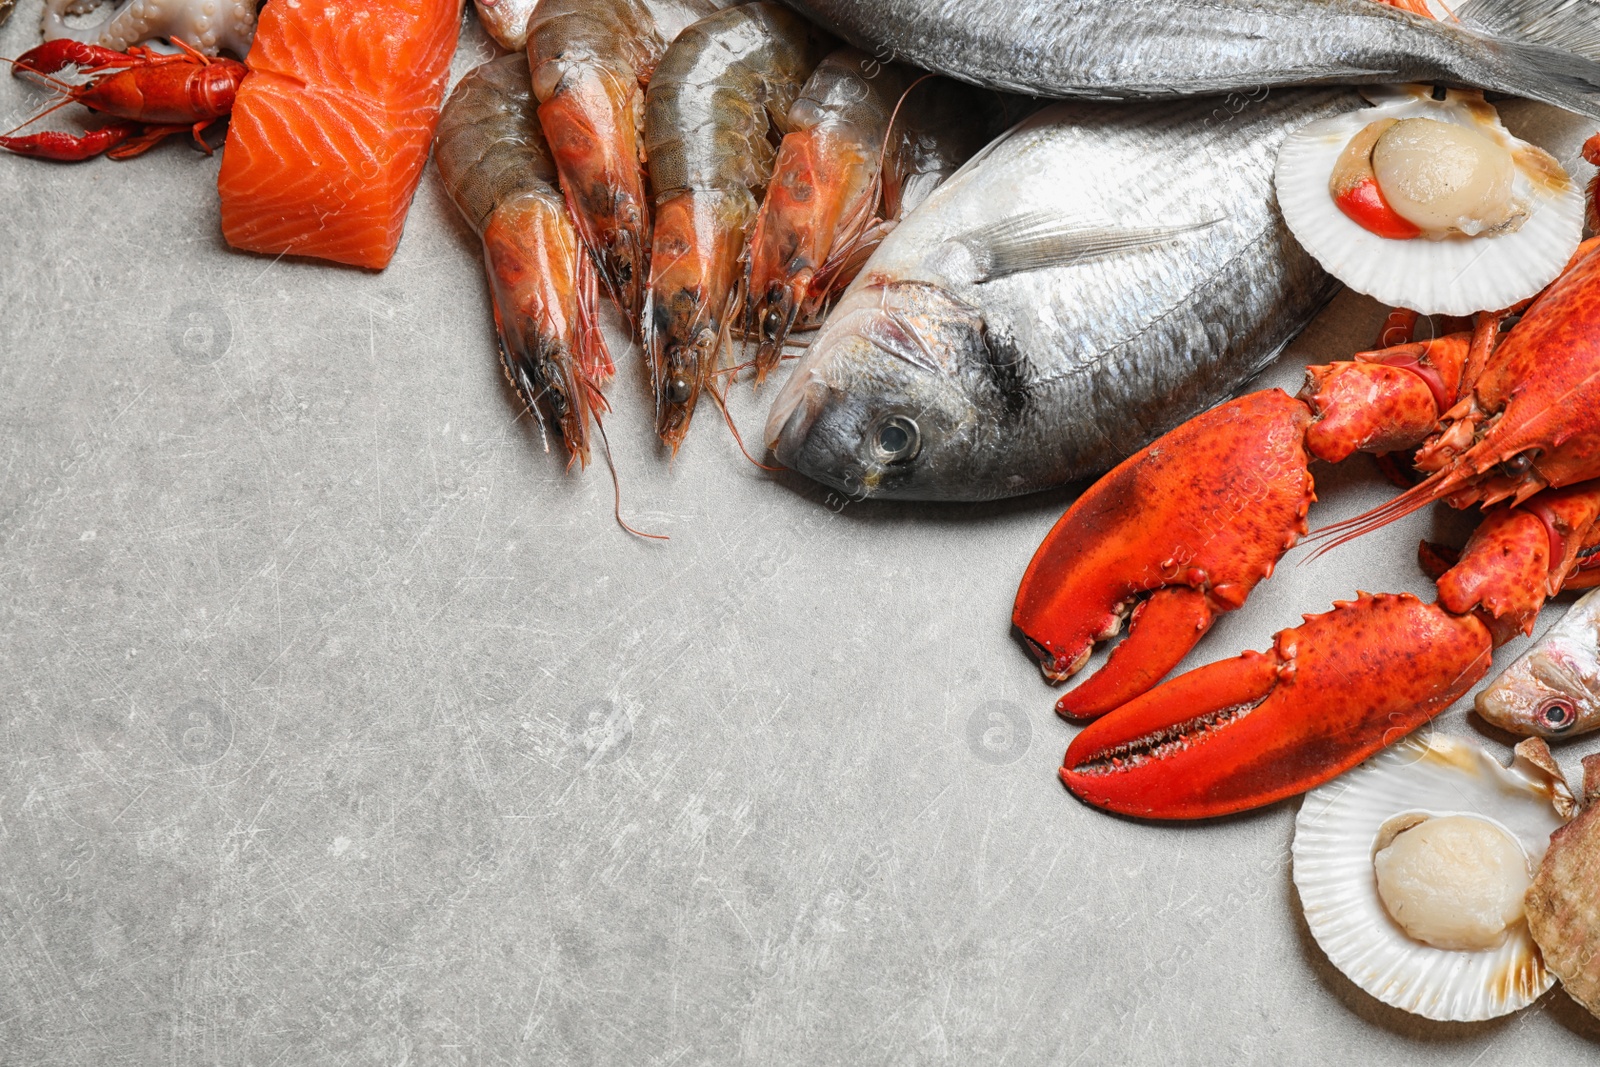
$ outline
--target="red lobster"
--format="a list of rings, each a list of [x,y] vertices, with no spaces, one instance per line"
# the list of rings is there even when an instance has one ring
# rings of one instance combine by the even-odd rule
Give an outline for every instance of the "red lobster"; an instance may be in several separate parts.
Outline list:
[[[200,135],[207,126],[230,113],[246,68],[239,61],[205,56],[176,38],[179,53],[164,54],[136,45],[125,53],[68,39],[60,39],[35,47],[13,61],[13,73],[37,75],[64,91],[67,97],[58,107],[74,102],[121,120],[78,136],[53,130],[24,136],[0,135],[0,147],[19,154],[64,161],[78,161],[103,153],[118,161],[143,153],[169,135],[189,132],[209,155],[212,150]],[[72,85],[51,76],[70,64],[93,77],[83,85]]]
[[[1464,694],[1488,671],[1492,649],[1531,625],[1547,597],[1570,584],[1593,584],[1592,572],[1577,575],[1600,534],[1600,387],[1600,239],[1592,239],[1501,339],[1506,313],[1478,315],[1473,332],[1361,353],[1354,360],[1311,368],[1298,399],[1275,389],[1247,395],[1190,420],[1114,469],[1074,503],[1043,542],[1021,582],[1012,619],[1051,679],[1061,680],[1082,668],[1095,644],[1115,635],[1131,612],[1129,633],[1100,670],[1061,698],[1057,711],[1070,718],[1097,718],[1069,746],[1060,776],[1075,796],[1124,814],[1167,819],[1211,817],[1257,807],[1317,786],[1404,735]],[[1157,686],[1221,613],[1238,607],[1307,529],[1305,515],[1315,496],[1308,458],[1339,461],[1356,451],[1401,452],[1420,447],[1414,462],[1428,477],[1384,506],[1320,532],[1332,547],[1435,502],[1492,508],[1457,558],[1424,544],[1422,561],[1438,581],[1436,604],[1407,595],[1365,595],[1276,635],[1271,650],[1204,666]]]

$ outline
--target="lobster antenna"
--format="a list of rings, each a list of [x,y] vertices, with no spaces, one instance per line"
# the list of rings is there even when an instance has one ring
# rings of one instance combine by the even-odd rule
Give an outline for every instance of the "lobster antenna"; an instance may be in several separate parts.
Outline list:
[[[0,135],[8,137],[56,111],[72,103],[71,99],[67,98],[33,115],[14,128]]]
[[[1309,542],[1324,541],[1307,559],[1307,563],[1318,558],[1332,550],[1415,512],[1441,499],[1465,485],[1472,476],[1470,472],[1466,475],[1454,474],[1444,477],[1434,476],[1375,508],[1346,520],[1328,525],[1313,532],[1305,539]]]
[[[55,77],[19,60],[6,57],[0,57],[0,61],[7,62],[22,72],[33,76],[47,83],[65,93],[69,93],[78,86]]]

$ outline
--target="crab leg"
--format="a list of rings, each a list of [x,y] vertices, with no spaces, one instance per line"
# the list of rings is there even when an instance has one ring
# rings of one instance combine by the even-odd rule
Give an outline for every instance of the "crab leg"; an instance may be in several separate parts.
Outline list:
[[[1067,788],[1089,804],[1124,814],[1156,819],[1196,819],[1248,810],[1305,791],[1333,777],[1416,728],[1465,693],[1488,671],[1492,644],[1488,628],[1473,615],[1457,616],[1407,594],[1360,595],[1275,636],[1272,649],[1204,666],[1173,679],[1085,728],[1069,747],[1060,775]]]

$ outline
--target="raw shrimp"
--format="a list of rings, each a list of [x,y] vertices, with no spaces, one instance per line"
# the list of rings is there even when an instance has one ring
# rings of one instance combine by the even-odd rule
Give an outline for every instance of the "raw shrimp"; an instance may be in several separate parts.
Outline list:
[[[981,148],[1034,106],[1027,100],[890,65],[886,66],[853,49],[842,49],[822,61],[789,114],[792,129],[780,147],[771,182],[752,236],[746,278],[745,334],[759,340],[756,368],[758,381],[776,365],[791,329],[815,327],[830,298],[844,289],[893,225]]]
[[[903,101],[895,121],[884,165],[883,182],[884,218],[898,221],[921,204],[936,188],[1008,128],[1039,108],[1040,102],[1032,98],[987,90],[940,76],[921,82]]]
[[[643,119],[644,85],[667,48],[658,17],[673,31],[682,27],[681,4],[661,11],[638,0],[543,0],[526,26],[527,54],[540,121],[580,236],[595,260],[608,292],[631,321],[639,317],[648,262],[650,222],[640,135]],[[709,2],[692,5],[697,18],[716,10]]]
[[[536,12],[542,14],[547,6],[538,0],[474,0],[479,20],[490,35],[503,47],[512,51],[522,50],[527,46],[530,22]],[[686,26],[712,12],[738,0],[651,0],[647,5],[664,40],[669,42]]]
[[[670,41],[688,25],[717,10],[718,4],[705,0],[544,0],[527,24],[526,43],[541,126],[553,155],[564,193],[582,241],[594,257],[609,294],[630,321],[637,321],[641,313],[650,244],[650,215],[642,148],[644,87]]]
[[[581,247],[556,184],[556,171],[536,120],[525,54],[515,53],[481,65],[460,81],[443,108],[436,139],[435,160],[447,192],[483,242],[503,366],[510,381],[544,426],[541,405],[554,418],[571,457],[587,464],[590,419],[607,409],[600,388],[614,370],[596,321],[597,281],[591,260]]]
[[[687,431],[697,398],[711,370],[734,304],[739,257],[758,210],[757,193],[769,179],[775,151],[767,134],[769,121],[784,133],[789,109],[827,46],[824,36],[785,6],[765,0],[717,13],[692,25],[669,47],[650,82],[646,98],[645,143],[656,208],[648,298],[642,324],[656,401],[656,431],[675,451]]]
[[[857,49],[847,48],[828,54],[812,75],[787,115],[790,128],[779,147],[770,184],[753,229],[746,272],[745,334],[759,337],[756,371],[758,382],[776,365],[789,331],[799,318],[809,320],[819,309],[829,290],[812,284],[836,253],[842,255],[877,220],[883,158],[892,114],[915,74],[897,64],[881,64]]]

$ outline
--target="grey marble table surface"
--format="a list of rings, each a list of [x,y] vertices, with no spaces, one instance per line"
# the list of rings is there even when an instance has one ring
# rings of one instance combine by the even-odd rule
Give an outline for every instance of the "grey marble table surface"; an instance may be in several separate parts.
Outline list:
[[[655,450],[638,356],[622,336],[610,431],[629,520],[672,540],[644,542],[617,529],[605,467],[567,471],[519,411],[498,370],[477,244],[427,173],[396,260],[381,274],[230,252],[219,237],[214,159],[174,141],[135,163],[0,164],[0,1065],[977,1064],[1582,1064],[1600,1054],[1600,1025],[1557,990],[1520,1015],[1481,1025],[1434,1024],[1384,1008],[1330,967],[1302,921],[1288,866],[1295,802],[1199,826],[1152,826],[1109,817],[1076,803],[1054,776],[1072,729],[1052,715],[1053,693],[1008,630],[1015,583],[1068,493],[973,507],[853,503],[745,462],[710,407],[671,463]],[[1362,589],[1432,593],[1413,556],[1420,535],[1465,536],[1460,519],[1422,513],[1312,563],[1297,549],[1247,607],[1218,624],[1189,665],[1265,646],[1273,632]],[[1382,309],[1346,294],[1262,378],[1294,389],[1303,368],[1370,342]],[[1319,471],[1318,521],[1352,515],[1392,492],[1367,462]],[[9,129],[47,99],[36,87],[0,77],[0,124]],[[0,34],[0,55],[35,43],[39,0],[24,0]],[[772,392],[735,388],[732,416],[754,442]],[[1509,750],[1461,704],[1430,727]],[[455,75],[492,54],[469,14]],[[1593,743],[1561,749],[1569,773]]]

